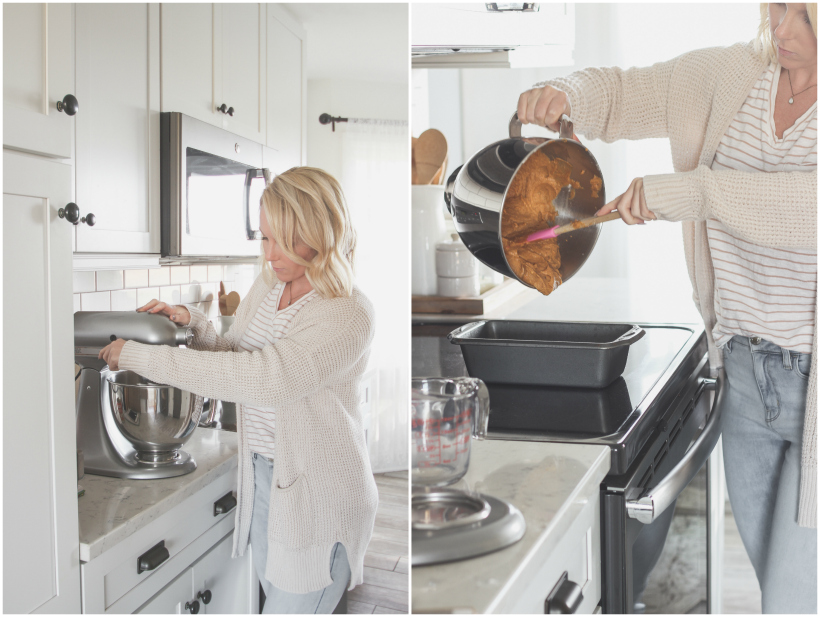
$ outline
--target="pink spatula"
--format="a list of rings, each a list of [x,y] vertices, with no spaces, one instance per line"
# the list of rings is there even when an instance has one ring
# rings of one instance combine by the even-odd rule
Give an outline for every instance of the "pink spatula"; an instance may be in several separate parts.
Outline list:
[[[562,226],[556,226],[535,232],[526,237],[526,241],[531,242],[544,239],[554,238],[562,234],[605,222],[621,218],[619,211],[615,211],[608,214],[589,218],[578,221]]]

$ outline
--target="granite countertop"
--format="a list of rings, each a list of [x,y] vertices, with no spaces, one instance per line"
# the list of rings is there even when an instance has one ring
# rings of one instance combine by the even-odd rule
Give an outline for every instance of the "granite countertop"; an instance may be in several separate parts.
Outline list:
[[[567,531],[580,509],[597,491],[610,466],[610,452],[607,446],[488,440],[472,443],[471,461],[467,475],[451,487],[481,492],[510,502],[522,512],[527,525],[526,532],[522,539],[513,545],[486,555],[451,563],[412,567],[412,605],[415,612],[494,612],[523,564],[544,560]]]
[[[183,476],[153,480],[134,480],[87,474],[78,482],[86,493],[78,499],[79,511],[80,560],[87,563],[173,508],[218,478],[227,473],[236,473],[238,445],[236,433],[202,428],[196,429],[182,449],[193,456],[197,464],[196,470]]]

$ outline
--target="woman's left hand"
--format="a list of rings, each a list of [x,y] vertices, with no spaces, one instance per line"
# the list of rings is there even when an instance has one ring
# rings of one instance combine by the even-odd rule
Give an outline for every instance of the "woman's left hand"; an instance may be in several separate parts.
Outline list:
[[[596,213],[596,216],[600,216],[616,210],[620,212],[622,220],[628,225],[641,224],[648,220],[656,220],[656,216],[647,208],[643,188],[643,182],[642,178],[635,178],[624,193],[607,204]]]
[[[117,339],[105,347],[99,353],[98,358],[102,359],[107,363],[110,370],[114,371],[119,370],[118,362],[123,347],[126,341],[122,339]]]

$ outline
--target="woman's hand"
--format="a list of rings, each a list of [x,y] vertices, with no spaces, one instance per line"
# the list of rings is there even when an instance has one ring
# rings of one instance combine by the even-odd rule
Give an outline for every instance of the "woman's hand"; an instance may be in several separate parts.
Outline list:
[[[187,326],[190,322],[191,316],[187,308],[181,305],[169,305],[154,299],[144,306],[137,309],[138,312],[160,313],[167,316],[178,325]]]
[[[518,103],[518,117],[522,124],[531,123],[546,127],[558,133],[560,117],[564,114],[571,116],[571,107],[566,93],[550,86],[531,89],[521,94]]]
[[[643,182],[642,178],[635,178],[624,193],[607,204],[596,213],[596,216],[600,216],[618,209],[622,219],[627,225],[642,224],[648,220],[655,220],[656,216],[647,208],[643,188]]]
[[[98,356],[99,359],[103,359],[108,365],[109,369],[113,371],[119,370],[119,366],[118,364],[120,355],[123,347],[126,341],[122,339],[117,339],[112,342],[101,350]]]

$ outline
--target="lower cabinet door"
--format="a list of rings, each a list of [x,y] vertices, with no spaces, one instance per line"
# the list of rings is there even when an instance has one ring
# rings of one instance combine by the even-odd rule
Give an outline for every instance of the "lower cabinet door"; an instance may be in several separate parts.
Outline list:
[[[172,614],[189,613],[190,611],[185,608],[185,604],[191,601],[193,597],[192,570],[193,569],[189,568],[185,570],[175,579],[135,612],[142,614]]]
[[[233,532],[227,535],[193,565],[194,596],[200,601],[200,612],[214,614],[246,614],[258,612],[258,582],[253,572],[250,547],[242,558],[231,559]]]

